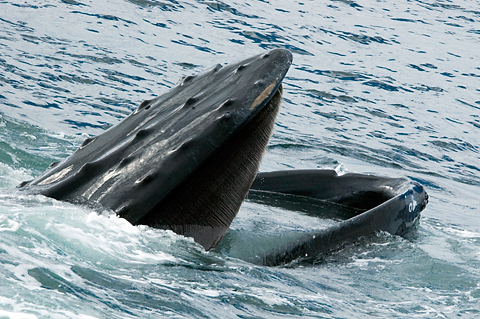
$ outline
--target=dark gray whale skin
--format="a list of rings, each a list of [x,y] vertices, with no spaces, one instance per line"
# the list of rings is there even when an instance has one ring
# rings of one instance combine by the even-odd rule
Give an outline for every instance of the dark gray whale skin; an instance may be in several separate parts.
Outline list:
[[[163,229],[168,229],[193,238],[207,249],[217,245],[237,213],[257,173],[260,161],[270,137],[281,100],[281,83],[292,62],[292,55],[288,50],[276,49],[224,67],[219,65],[201,74],[187,77],[169,92],[154,99],[145,101],[130,115],[120,123],[98,136],[85,140],[79,149],[64,161],[53,165],[42,175],[29,182],[21,183],[19,190],[39,194],[61,200],[83,204],[93,203],[111,209],[134,225],[144,224]]]
[[[411,230],[419,223],[420,213],[426,206],[428,202],[428,195],[420,184],[404,178],[390,178],[350,173],[339,175],[333,170],[292,170],[290,171],[279,171],[259,174],[251,187],[249,199],[270,205],[291,209],[292,202],[312,202],[332,204],[341,206],[342,210],[350,213],[346,220],[328,228],[306,234],[296,241],[256,257],[251,261],[258,264],[273,266],[287,264],[293,261],[302,261],[312,262],[319,256],[330,252],[356,240],[360,237],[372,235],[377,232],[384,231],[394,235],[404,235]],[[321,215],[321,211],[315,210],[313,214]],[[287,199],[278,195],[287,195]]]
[[[281,100],[281,83],[292,62],[292,54],[288,50],[276,49],[227,66],[218,65],[212,69],[198,75],[186,77],[170,91],[152,100],[145,101],[130,115],[121,122],[98,136],[85,140],[78,150],[61,163],[53,163],[45,173],[31,181],[24,182],[17,188],[22,192],[40,194],[60,200],[110,209],[136,226],[142,224],[175,232],[193,238],[207,250],[217,245],[228,229],[247,193],[250,200],[260,199],[263,204],[291,207],[293,202],[322,202],[345,207],[349,213],[345,221],[332,228],[308,234],[295,242],[258,257],[253,262],[266,265],[279,265],[327,252],[359,238],[381,230],[401,235],[415,226],[428,198],[422,186],[404,179],[394,179],[356,174],[337,175],[333,170],[290,171],[257,173],[260,162],[272,131]]]

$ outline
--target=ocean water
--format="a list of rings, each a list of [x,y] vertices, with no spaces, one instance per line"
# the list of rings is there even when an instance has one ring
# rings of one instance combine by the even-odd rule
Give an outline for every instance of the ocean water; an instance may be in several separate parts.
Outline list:
[[[376,318],[478,318],[480,311],[480,7],[479,1],[416,0],[401,2],[390,0],[277,1],[71,0],[0,1],[0,318]],[[96,135],[122,120],[144,100],[165,93],[184,76],[194,74],[220,63],[234,62],[276,47],[291,49],[295,60],[284,81],[284,102],[260,170],[327,168],[417,180],[425,186],[431,198],[417,230],[406,238],[383,234],[361,239],[315,264],[292,267],[261,267],[243,260],[260,246],[275,244],[277,237],[288,238],[290,234],[315,229],[331,222],[246,201],[219,247],[207,253],[190,239],[166,231],[132,225],[108,212],[98,212],[40,196],[19,196],[13,190],[17,184],[42,173],[52,161],[64,159],[88,136]]]

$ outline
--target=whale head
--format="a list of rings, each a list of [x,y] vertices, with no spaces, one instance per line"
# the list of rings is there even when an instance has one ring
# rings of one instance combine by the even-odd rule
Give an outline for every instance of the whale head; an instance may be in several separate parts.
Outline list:
[[[276,49],[224,67],[219,65],[201,74],[186,77],[170,91],[154,99],[145,101],[130,115],[121,122],[98,136],[86,139],[78,150],[62,162],[51,166],[44,174],[31,181],[22,184],[19,189],[45,195],[60,200],[98,205],[110,209],[133,224],[143,224],[158,228],[167,229],[194,239],[208,250],[217,245],[237,213],[256,175],[262,156],[272,132],[282,93],[281,83],[292,62],[292,55],[288,50]]]

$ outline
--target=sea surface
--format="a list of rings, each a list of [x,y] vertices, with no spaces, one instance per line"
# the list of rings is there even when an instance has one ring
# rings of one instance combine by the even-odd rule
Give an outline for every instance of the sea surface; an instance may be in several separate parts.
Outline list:
[[[0,318],[424,318],[479,318],[480,312],[480,4],[479,0],[378,0],[226,1],[122,0],[2,0],[0,10]],[[75,150],[86,137],[93,136],[120,122],[144,100],[163,94],[176,85],[183,76],[199,73],[219,63],[234,62],[273,48],[287,48],[293,53],[294,62],[284,81],[284,99],[272,137],[261,166],[262,171],[308,168],[326,168],[392,177],[406,177],[422,183],[431,197],[417,230],[405,238],[382,233],[347,246],[314,264],[272,268],[253,265],[243,258],[280,237],[321,227],[330,221],[246,201],[219,247],[207,253],[192,240],[167,231],[132,225],[107,211],[101,212],[39,196],[17,195],[15,186],[42,173],[51,162],[64,159]]]

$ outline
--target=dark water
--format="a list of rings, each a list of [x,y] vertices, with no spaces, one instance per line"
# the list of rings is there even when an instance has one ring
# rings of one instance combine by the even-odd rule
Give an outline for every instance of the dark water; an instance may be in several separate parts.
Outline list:
[[[476,318],[480,312],[480,3],[476,1],[275,1],[154,1],[150,0],[110,1],[28,1],[1,1],[0,7],[0,186],[5,190],[0,196],[0,318],[193,318],[216,317],[264,318],[268,317],[357,318],[380,317],[403,318]],[[142,227],[134,227],[119,218],[38,196],[19,197],[8,191],[20,182],[40,174],[53,161],[67,157],[88,136],[98,134],[127,116],[141,101],[163,93],[176,84],[182,76],[193,74],[219,63],[233,62],[275,47],[289,48],[295,60],[284,82],[284,102],[261,169],[265,171],[290,168],[328,168],[396,177],[405,176],[424,184],[431,198],[419,227],[408,239],[382,234],[347,247],[315,266],[289,268],[257,267],[241,259],[260,246],[274,245],[281,238],[330,223],[297,213],[246,202],[219,248],[207,253],[192,241],[168,232]]]

